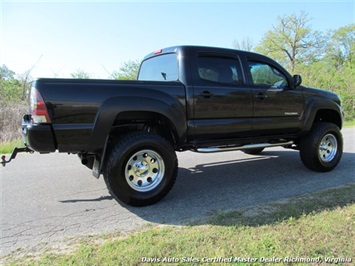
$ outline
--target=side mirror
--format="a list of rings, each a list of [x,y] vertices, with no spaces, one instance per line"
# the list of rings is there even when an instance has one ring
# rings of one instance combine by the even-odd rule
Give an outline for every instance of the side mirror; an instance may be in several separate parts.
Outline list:
[[[302,77],[299,75],[294,75],[293,78],[294,88],[298,87],[297,86],[301,85],[302,81]]]

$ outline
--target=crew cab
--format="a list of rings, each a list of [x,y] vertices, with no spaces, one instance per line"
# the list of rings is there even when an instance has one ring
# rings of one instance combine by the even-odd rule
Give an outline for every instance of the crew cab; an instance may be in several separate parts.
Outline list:
[[[146,56],[141,64],[137,81],[79,79],[39,79],[33,82],[30,93],[30,113],[24,116],[22,128],[26,147],[15,150],[10,160],[20,151],[34,151],[42,153],[61,152],[77,154],[83,164],[92,169],[95,178],[103,175],[109,191],[116,199],[129,205],[140,206],[152,204],[160,200],[171,190],[177,177],[178,167],[176,152],[190,150],[203,153],[238,150],[251,154],[261,153],[264,148],[276,146],[299,150],[301,159],[305,166],[312,170],[323,172],[333,170],[341,159],[343,148],[341,129],[344,115],[339,97],[333,92],[301,86],[302,78],[298,75],[293,76],[274,60],[260,54],[230,49],[195,46],[176,46],[157,50]],[[3,157],[3,165],[9,162]]]

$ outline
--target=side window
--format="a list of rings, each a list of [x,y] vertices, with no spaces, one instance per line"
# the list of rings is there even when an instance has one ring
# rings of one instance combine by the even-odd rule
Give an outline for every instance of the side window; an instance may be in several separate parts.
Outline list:
[[[247,63],[249,63],[249,67],[251,74],[253,82],[256,85],[263,85],[281,87],[287,86],[288,84],[286,76],[275,68],[265,63],[259,62],[255,62],[251,61]]]
[[[218,57],[204,56],[199,56],[197,61],[198,71],[199,78],[208,81],[227,84],[242,84],[242,78],[240,66],[239,61],[235,59],[231,58]]]

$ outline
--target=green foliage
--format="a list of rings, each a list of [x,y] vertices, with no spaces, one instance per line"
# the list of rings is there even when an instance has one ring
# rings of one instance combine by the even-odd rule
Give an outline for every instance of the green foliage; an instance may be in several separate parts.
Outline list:
[[[17,139],[21,136],[20,132],[22,115],[23,115],[26,108],[26,92],[29,86],[29,85],[26,81],[29,75],[27,74],[24,79],[20,77],[21,78],[15,78],[15,72],[9,69],[4,64],[0,68],[0,143],[9,141]]]
[[[255,51],[268,55],[282,64],[292,72],[300,74],[305,85],[332,91],[341,96],[343,103],[343,108],[346,113],[346,120],[351,120],[355,119],[355,77],[354,73],[355,65],[355,24],[348,25],[335,30],[329,31],[325,34],[318,32],[312,30],[309,24],[310,19],[307,14],[301,12],[300,16],[292,15],[279,18],[278,25],[266,33],[259,45],[255,49]]]
[[[119,71],[116,71],[111,74],[111,76],[113,79],[120,80],[137,80],[140,64],[140,60],[136,60],[134,61],[130,60],[128,61],[123,63],[123,66],[120,67]]]
[[[355,119],[355,77],[354,73],[355,67],[355,23],[330,32],[330,38],[322,60],[318,61],[314,61],[308,64],[304,63],[300,64],[296,67],[295,72],[301,74],[303,79],[303,84],[313,87],[316,87],[332,91],[336,93],[342,98],[343,104],[343,108],[346,114],[346,120],[351,120]]]
[[[24,80],[20,78],[16,79],[15,76],[15,72],[9,69],[6,65],[2,65],[0,68],[0,100],[6,103],[11,102],[19,102],[25,100],[26,89],[28,88],[28,83]]]
[[[14,79],[15,72],[11,70],[8,69],[6,65],[3,64],[0,68],[0,80],[10,80]]]
[[[77,72],[71,73],[72,78],[77,79],[90,79],[90,74],[81,69],[79,69],[77,70],[75,71]]]
[[[331,62],[335,67],[340,67],[345,65],[352,66],[354,70],[355,52],[355,24],[350,24],[350,25],[342,27],[337,30],[330,32],[331,38],[329,43],[327,47],[327,60]]]
[[[346,122],[345,120],[344,127],[350,128],[348,127],[355,127],[355,120],[347,120]]]
[[[301,62],[306,62],[318,57],[318,55],[324,45],[324,37],[318,32],[312,31],[309,22],[310,20],[307,13],[301,12],[298,16],[294,14],[288,16],[280,17],[278,25],[273,27],[273,29],[267,32],[259,45],[255,49],[255,51],[268,55],[293,71],[296,65]]]
[[[12,139],[14,140],[4,142],[0,142],[0,154],[11,154],[15,147],[23,147],[24,144],[23,144],[21,139]]]
[[[13,101],[18,102],[22,100],[22,98],[23,86],[19,80],[13,79],[8,80],[6,79],[0,79],[0,96],[3,101],[8,102]]]
[[[303,65],[298,67],[297,72],[301,74],[303,79],[303,84],[308,86],[321,88],[332,91],[338,94],[342,99],[342,103],[346,116],[345,115],[346,120],[351,120],[355,119],[355,80],[354,69],[346,66],[339,68],[335,68],[330,64],[325,61],[320,62],[315,62],[309,65]]]

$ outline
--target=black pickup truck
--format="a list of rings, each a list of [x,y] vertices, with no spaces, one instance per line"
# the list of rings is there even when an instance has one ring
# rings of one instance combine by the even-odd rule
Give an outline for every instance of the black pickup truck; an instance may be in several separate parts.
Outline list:
[[[177,176],[178,166],[176,151],[190,150],[204,153],[237,150],[250,154],[257,154],[267,147],[279,146],[299,150],[301,159],[305,166],[313,170],[323,172],[332,170],[341,159],[343,147],[342,134],[343,112],[340,98],[334,93],[302,86],[300,75],[292,76],[281,66],[271,59],[259,54],[229,49],[194,46],[177,46],[158,50],[143,59],[137,81],[53,79],[40,79],[33,82],[30,94],[30,114],[25,115],[22,126],[26,148],[15,149],[11,159],[20,151],[36,151],[42,153],[61,152],[78,154],[82,163],[93,170],[93,175],[98,178],[102,173],[110,193],[117,199],[129,205],[140,206],[152,204],[163,198],[172,188]],[[3,157],[3,165],[9,162]]]

